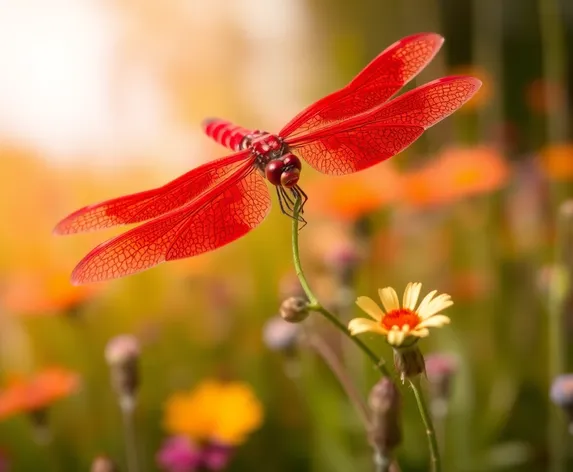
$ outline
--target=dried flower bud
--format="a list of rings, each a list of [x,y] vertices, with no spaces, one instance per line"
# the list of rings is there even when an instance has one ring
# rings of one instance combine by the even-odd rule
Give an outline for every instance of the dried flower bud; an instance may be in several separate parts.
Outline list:
[[[441,354],[437,353],[426,356],[425,361],[425,365],[426,373],[432,389],[432,396],[438,398],[449,399],[451,392],[451,385],[453,377],[456,374],[458,365],[457,359],[453,356],[448,354]]]
[[[132,335],[122,335],[114,338],[108,342],[105,352],[105,356],[111,370],[112,384],[119,397],[122,408],[127,408],[131,409],[134,407],[136,391],[139,385],[139,377],[138,364],[140,353],[139,341]]]
[[[562,408],[566,414],[569,422],[569,429],[571,434],[573,434],[573,374],[565,374],[556,377],[552,384],[550,392],[550,397],[554,404]]]
[[[281,317],[275,316],[266,323],[263,330],[263,339],[268,348],[272,350],[279,351],[288,352],[292,351],[296,344],[300,328],[297,324],[285,322]]]
[[[106,456],[100,455],[102,456],[98,456],[93,460],[90,471],[93,472],[118,472],[118,469],[111,459]]]
[[[279,313],[282,319],[290,323],[298,323],[303,321],[307,318],[309,314],[308,305],[308,301],[303,298],[297,297],[290,297],[283,301],[280,307]]]
[[[394,448],[395,448],[401,443],[402,437],[400,421],[401,411],[401,401],[400,394],[395,384],[389,378],[383,377],[372,389],[369,396],[369,404],[371,412],[371,425],[369,431],[369,440],[371,444],[381,456],[388,457]]]
[[[347,241],[334,246],[325,254],[325,261],[326,265],[337,273],[344,274],[355,269],[360,262],[361,258],[357,246],[353,242]]]
[[[396,370],[400,373],[400,377],[403,383],[406,378],[413,378],[425,372],[425,367],[424,358],[417,345],[415,342],[413,345],[407,346],[402,345],[393,347],[394,359],[394,363]]]
[[[426,356],[425,361],[426,374],[429,381],[430,390],[431,406],[432,413],[434,417],[446,417],[448,410],[448,406],[451,394],[451,388],[453,377],[457,371],[458,364],[456,359],[453,355],[435,353]]]

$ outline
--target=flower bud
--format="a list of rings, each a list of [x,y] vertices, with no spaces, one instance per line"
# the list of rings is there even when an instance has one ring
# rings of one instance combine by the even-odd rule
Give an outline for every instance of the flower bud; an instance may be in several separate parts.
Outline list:
[[[139,341],[132,335],[122,335],[114,338],[108,342],[105,351],[105,356],[111,371],[111,380],[114,388],[119,397],[122,408],[126,408],[133,409],[135,401],[135,395],[139,385],[139,377],[138,364],[140,353]]]
[[[400,375],[402,382],[404,382],[406,378],[413,378],[425,372],[425,367],[424,358],[417,345],[417,342],[409,346],[393,346],[394,360],[394,364],[397,371]]]
[[[300,329],[299,325],[285,322],[281,317],[276,316],[268,320],[263,329],[263,339],[268,348],[275,351],[291,352],[295,347]]]
[[[562,408],[567,416],[569,424],[569,430],[572,435],[573,433],[573,374],[563,374],[565,375],[560,375],[555,378],[552,384],[550,392],[550,397],[554,404]]]
[[[432,414],[436,417],[443,417],[447,414],[449,401],[451,394],[451,387],[453,378],[457,370],[457,360],[453,355],[435,353],[428,355],[425,360],[426,374],[429,382]]]
[[[369,404],[371,412],[370,425],[368,436],[371,444],[376,450],[378,454],[386,457],[390,456],[392,451],[401,443],[402,437],[400,421],[401,411],[401,400],[399,391],[393,382],[389,378],[384,377],[373,387],[369,395]]]
[[[101,455],[96,457],[92,462],[90,472],[118,472],[118,469],[114,463],[106,456]]]
[[[451,385],[453,378],[457,371],[457,361],[455,357],[451,355],[437,353],[426,356],[425,361],[425,367],[427,376],[430,383],[432,396],[436,398],[440,398],[445,400],[449,399],[451,392]]]
[[[282,319],[290,323],[298,323],[303,321],[307,318],[309,314],[308,305],[308,301],[303,298],[299,297],[290,297],[285,300],[281,304],[279,312]]]

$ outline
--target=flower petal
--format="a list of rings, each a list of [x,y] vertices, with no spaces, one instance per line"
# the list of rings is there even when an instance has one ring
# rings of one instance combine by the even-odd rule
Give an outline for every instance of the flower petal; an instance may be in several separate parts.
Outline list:
[[[453,305],[450,295],[446,294],[442,294],[430,301],[424,308],[423,312],[418,309],[418,314],[422,319],[426,319],[436,314]]]
[[[376,302],[370,298],[365,296],[357,297],[356,303],[359,307],[376,321],[380,321],[385,314]]]
[[[439,327],[448,324],[451,322],[450,318],[446,316],[441,314],[437,314],[426,319],[421,322],[417,327],[419,330],[420,328]]]
[[[403,299],[403,308],[408,308],[406,309],[414,310],[417,302],[422,285],[421,283],[408,283],[404,292]]]
[[[348,329],[352,335],[354,335],[366,332],[373,332],[384,335],[386,334],[386,330],[376,322],[372,320],[363,318],[355,318],[350,321],[348,325]]]
[[[401,345],[404,340],[406,333],[398,329],[393,329],[387,333],[387,340],[389,344],[396,346],[397,346]]]
[[[416,336],[421,338],[424,337],[426,337],[430,334],[429,329],[425,328],[419,328],[417,327],[416,329],[411,331],[409,334],[413,336]]]
[[[387,287],[379,290],[379,295],[382,303],[387,313],[393,310],[399,309],[400,307],[399,300],[396,291],[391,287]]]
[[[424,313],[424,312],[427,308],[427,306],[431,301],[434,296],[437,292],[437,290],[433,290],[426,295],[421,302],[417,310],[416,310],[418,314]]]

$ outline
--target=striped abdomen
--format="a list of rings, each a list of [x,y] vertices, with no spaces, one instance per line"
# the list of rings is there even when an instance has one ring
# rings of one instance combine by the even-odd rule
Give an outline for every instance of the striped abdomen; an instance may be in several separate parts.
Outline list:
[[[250,145],[252,138],[262,134],[259,132],[254,132],[236,125],[228,121],[215,118],[204,120],[203,125],[204,130],[207,135],[218,143],[234,151],[240,151],[245,149]]]

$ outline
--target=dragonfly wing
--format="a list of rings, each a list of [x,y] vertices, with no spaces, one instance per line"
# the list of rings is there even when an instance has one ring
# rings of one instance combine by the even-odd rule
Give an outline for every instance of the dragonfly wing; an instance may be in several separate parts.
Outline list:
[[[131,230],[100,245],[94,249],[77,265],[72,274],[72,282],[77,285],[92,282],[97,282],[125,276],[145,270],[165,261],[186,258],[207,252],[227,244],[242,236],[260,224],[268,213],[271,205],[270,195],[264,179],[250,163],[240,168],[222,184],[210,190],[194,201],[165,215]]]
[[[251,156],[246,151],[218,159],[202,165],[192,170],[161,187],[109,200],[82,208],[69,215],[57,224],[54,230],[56,234],[69,234],[97,230],[123,224],[130,224],[145,221],[166,213],[187,203],[221,182],[243,164],[244,160]]]
[[[349,174],[372,166],[400,152],[412,143],[427,129],[451,114],[471,98],[481,85],[480,81],[472,77],[452,76],[433,81],[404,94],[358,117],[300,137],[287,141],[291,149],[306,160],[312,167],[326,174],[337,175]]]
[[[345,87],[321,99],[304,110],[286,125],[278,135],[284,137],[293,136],[314,131],[337,122],[353,117],[385,102],[423,69],[432,59],[439,50],[443,42],[443,38],[437,34],[429,33],[420,33],[402,39],[391,45],[373,60]]]

